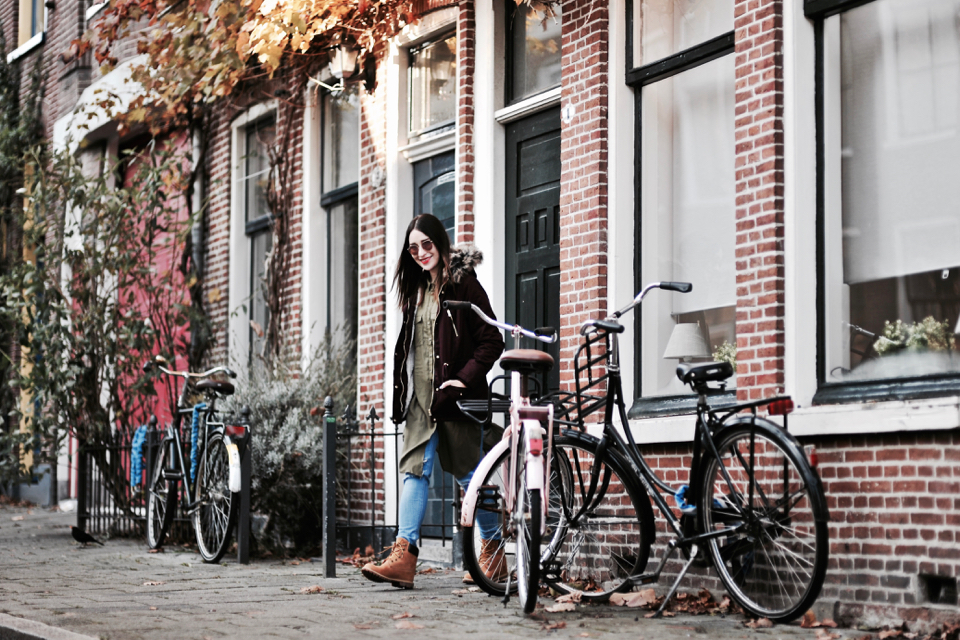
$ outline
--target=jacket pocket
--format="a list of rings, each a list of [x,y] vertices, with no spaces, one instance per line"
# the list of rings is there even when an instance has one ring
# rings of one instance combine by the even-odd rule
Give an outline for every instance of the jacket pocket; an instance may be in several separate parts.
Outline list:
[[[456,402],[463,398],[466,389],[454,385],[450,385],[441,389],[434,394],[434,404],[433,415],[440,419],[448,419],[452,417],[460,416],[461,412]]]

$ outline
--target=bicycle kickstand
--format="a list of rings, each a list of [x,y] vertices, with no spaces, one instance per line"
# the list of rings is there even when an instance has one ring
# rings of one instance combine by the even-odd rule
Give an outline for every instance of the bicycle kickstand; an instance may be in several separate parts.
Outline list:
[[[680,571],[678,575],[664,599],[661,605],[652,617],[655,618],[660,618],[665,610],[667,605],[678,589],[680,583],[696,559],[698,552],[698,547],[694,543],[689,550],[689,558]]]

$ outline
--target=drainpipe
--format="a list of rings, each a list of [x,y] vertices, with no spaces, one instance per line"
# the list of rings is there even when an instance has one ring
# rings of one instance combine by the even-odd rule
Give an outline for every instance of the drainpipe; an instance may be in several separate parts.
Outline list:
[[[191,166],[195,175],[192,187],[191,210],[192,214],[200,210],[202,206],[204,193],[203,174],[200,164],[202,160],[202,140],[200,127],[193,127],[192,139],[192,161]],[[192,249],[192,259],[197,276],[201,281],[204,271],[204,223],[203,216],[201,215],[195,218],[191,231]],[[194,327],[191,333],[191,354],[198,353],[201,337],[199,327]]]

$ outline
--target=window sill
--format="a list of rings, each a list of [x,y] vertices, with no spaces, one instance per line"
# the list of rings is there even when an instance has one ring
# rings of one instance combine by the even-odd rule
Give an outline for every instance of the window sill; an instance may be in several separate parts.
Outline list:
[[[791,434],[800,437],[852,435],[868,435],[886,433],[951,430],[960,428],[960,396],[921,399],[838,405],[825,405],[799,408],[790,414],[788,420],[788,429]],[[637,444],[687,443],[693,440],[695,424],[692,414],[631,419],[630,424]]]
[[[892,400],[903,401],[960,395],[960,377],[927,376],[915,378],[884,381],[824,385],[819,388],[813,399],[813,405],[851,404],[875,401],[880,402]]]
[[[39,32],[28,40],[27,42],[10,52],[7,56],[7,63],[9,64],[23,57],[35,49],[42,45],[45,39],[45,32]]]
[[[456,144],[456,134],[455,129],[451,128],[439,134],[419,139],[412,143],[400,148],[399,150],[408,162],[413,163],[426,159],[443,152],[449,151],[454,149]]]
[[[498,123],[505,124],[515,121],[550,107],[556,106],[560,104],[561,94],[561,87],[555,88],[535,95],[515,104],[496,111],[494,115]]]

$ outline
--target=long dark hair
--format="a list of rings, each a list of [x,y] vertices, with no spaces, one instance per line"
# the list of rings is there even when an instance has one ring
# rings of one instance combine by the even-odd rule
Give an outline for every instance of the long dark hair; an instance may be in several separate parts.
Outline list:
[[[430,274],[409,254],[410,234],[415,229],[427,236],[433,242],[435,250],[439,253],[441,269],[436,286],[436,292],[449,280],[450,260],[450,240],[442,223],[433,214],[422,214],[413,218],[406,230],[392,285],[397,289],[398,306],[404,312],[416,306],[430,279]]]

